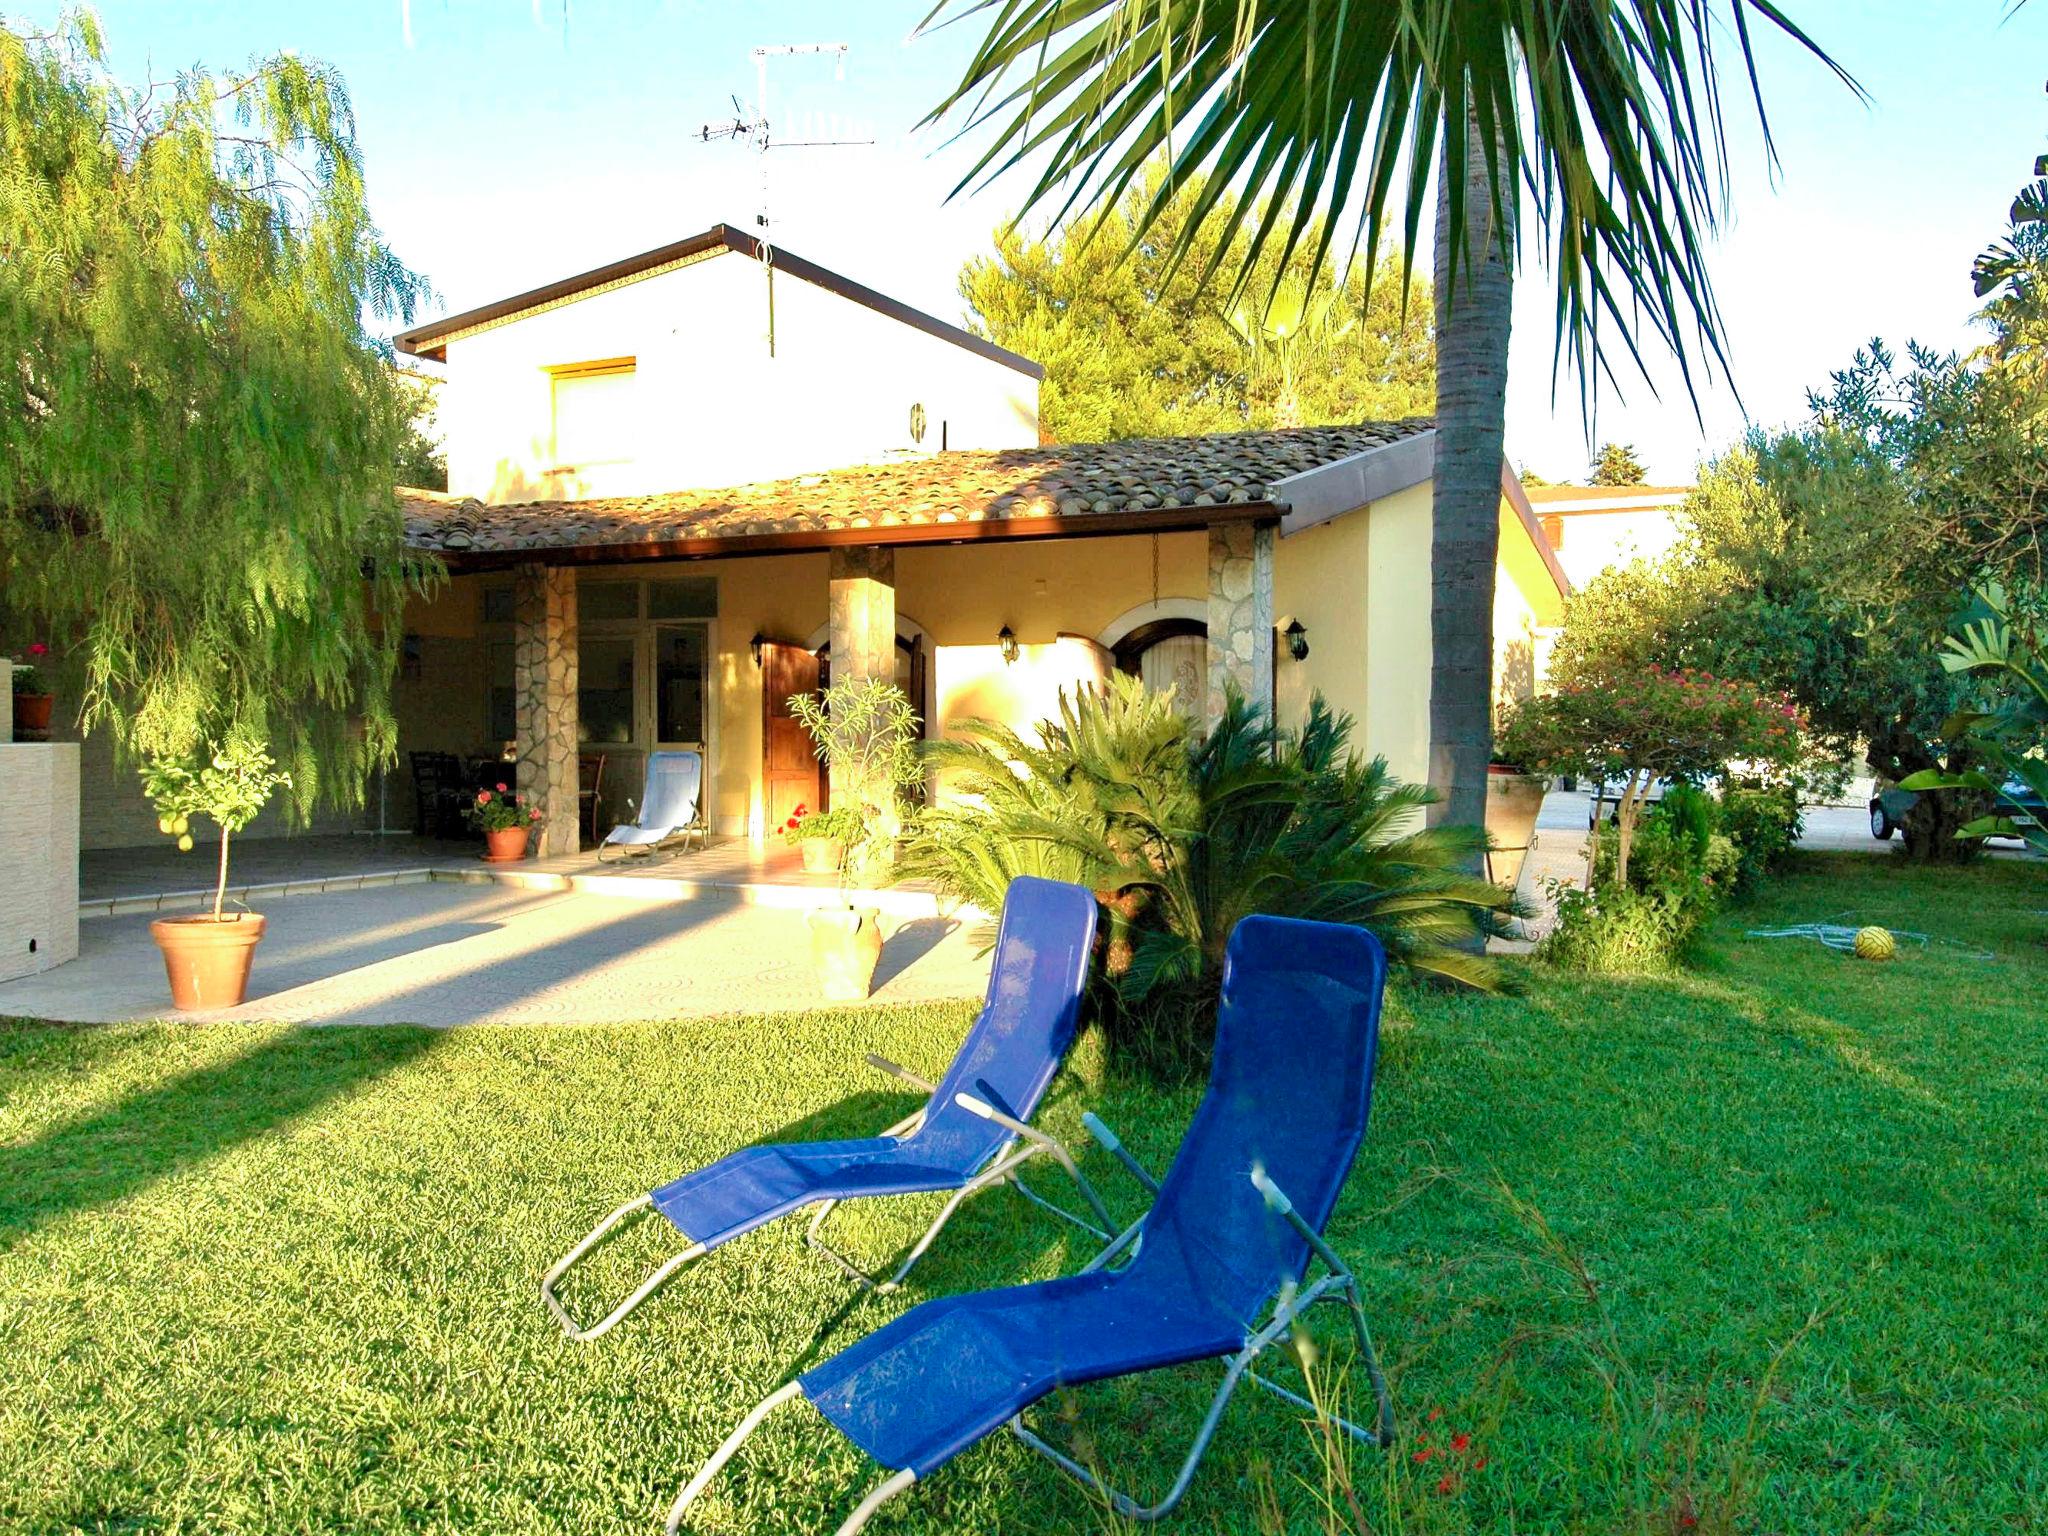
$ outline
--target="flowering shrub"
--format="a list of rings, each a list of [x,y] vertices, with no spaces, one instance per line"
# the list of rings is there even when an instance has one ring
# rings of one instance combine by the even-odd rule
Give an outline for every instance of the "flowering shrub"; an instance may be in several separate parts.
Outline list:
[[[1658,778],[1695,778],[1724,771],[1732,760],[1761,765],[1788,765],[1800,757],[1806,720],[1790,700],[1765,693],[1751,683],[1694,670],[1669,671],[1652,665],[1642,671],[1592,681],[1518,705],[1502,727],[1499,756],[1539,773],[1568,773],[1621,781],[1615,879],[1626,886],[1633,843],[1646,792]]]
[[[34,642],[26,648],[23,658],[15,662],[12,678],[11,692],[19,695],[36,696],[46,691],[39,676],[39,665],[47,664],[49,647],[41,642]]]
[[[501,832],[531,825],[540,819],[540,811],[501,781],[493,787],[479,790],[470,804],[463,807],[462,815],[468,822],[486,832]]]
[[[862,818],[856,809],[847,808],[831,811],[812,811],[800,803],[785,822],[781,830],[786,844],[793,847],[804,841],[816,838],[835,838],[850,846],[861,837],[863,830]]]

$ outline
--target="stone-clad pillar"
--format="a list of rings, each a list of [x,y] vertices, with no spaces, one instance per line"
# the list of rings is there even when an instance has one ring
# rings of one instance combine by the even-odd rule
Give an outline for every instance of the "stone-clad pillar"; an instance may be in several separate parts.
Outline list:
[[[1205,724],[1213,725],[1223,713],[1226,689],[1232,687],[1271,718],[1273,706],[1274,527],[1238,522],[1209,528],[1207,633],[1208,637],[1208,679]]]
[[[893,547],[874,546],[832,549],[828,558],[831,682],[872,678],[895,681],[895,600]],[[864,798],[868,803],[887,805],[887,789],[873,790],[843,782],[836,770],[830,786],[833,806],[843,806]]]
[[[536,839],[540,855],[575,853],[580,847],[578,760],[578,658],[576,574],[574,568],[526,564],[516,568],[514,590],[517,787],[541,812]]]

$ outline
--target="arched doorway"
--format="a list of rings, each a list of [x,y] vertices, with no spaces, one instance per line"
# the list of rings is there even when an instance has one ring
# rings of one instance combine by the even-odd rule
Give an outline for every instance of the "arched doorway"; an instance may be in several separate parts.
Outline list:
[[[1206,602],[1200,599],[1158,599],[1127,611],[1098,635],[1098,642],[1110,651],[1118,670],[1141,679],[1147,687],[1160,692],[1172,687],[1178,711],[1196,721],[1205,713],[1207,665]]]

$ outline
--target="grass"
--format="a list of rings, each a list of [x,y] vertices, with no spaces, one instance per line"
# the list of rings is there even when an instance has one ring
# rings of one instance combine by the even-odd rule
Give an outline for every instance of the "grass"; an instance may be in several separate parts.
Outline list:
[[[1946,872],[1846,854],[1815,857],[1715,930],[1698,973],[1642,983],[1534,978],[1527,997],[1499,1002],[1405,993],[1394,1000],[1367,1149],[1330,1231],[1363,1275],[1404,1424],[1398,1451],[1354,1458],[1356,1514],[1298,1415],[1257,1393],[1240,1399],[1174,1527],[1196,1532],[2029,1531],[2048,1523],[2048,1305],[2047,869],[2011,862]],[[1001,1192],[970,1206],[899,1299],[856,1300],[784,1224],[732,1244],[597,1346],[571,1346],[546,1321],[533,1288],[544,1264],[616,1200],[750,1138],[871,1131],[912,1106],[859,1060],[874,1049],[929,1073],[946,1060],[970,1010],[931,1008],[607,1028],[297,1030],[0,1025],[0,1528],[12,1532],[606,1532],[654,1529],[681,1479],[765,1390],[923,1296],[1048,1274],[1081,1260],[1053,1225]],[[703,1507],[702,1530],[829,1531],[875,1474],[833,1434],[798,1411],[760,1436]],[[1006,1438],[970,1451],[875,1522],[887,1532],[1096,1532],[1115,1523]],[[1041,1412],[1127,1487],[1156,1494],[1215,1377],[1193,1370],[1082,1392]],[[1088,1041],[1055,1088],[1048,1123],[1066,1135],[1097,1106],[1156,1168],[1168,1160],[1196,1094],[1117,1081]],[[1932,935],[1886,967],[1741,930],[1843,914]],[[924,1202],[847,1207],[842,1235],[873,1258],[914,1235]],[[662,1251],[652,1230],[607,1252],[594,1280],[616,1287]]]

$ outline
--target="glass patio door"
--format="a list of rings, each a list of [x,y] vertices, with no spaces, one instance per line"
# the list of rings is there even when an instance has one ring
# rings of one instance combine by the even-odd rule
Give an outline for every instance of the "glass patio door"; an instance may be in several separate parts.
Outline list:
[[[709,624],[701,622],[669,622],[655,624],[652,639],[652,738],[657,750],[691,749],[706,753],[708,770],[708,724],[710,712]]]

